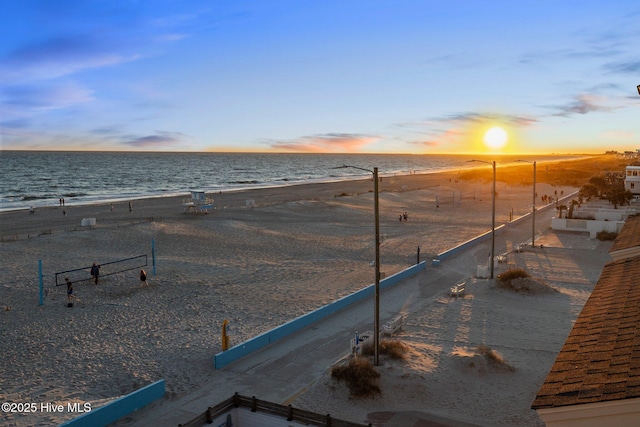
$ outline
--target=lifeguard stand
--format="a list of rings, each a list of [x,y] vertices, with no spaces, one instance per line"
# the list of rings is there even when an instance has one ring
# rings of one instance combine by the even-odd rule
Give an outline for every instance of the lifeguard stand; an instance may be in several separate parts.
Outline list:
[[[191,191],[191,199],[185,199],[183,202],[184,212],[188,212],[203,213],[207,214],[209,209],[213,208],[214,198],[206,197],[204,191]]]

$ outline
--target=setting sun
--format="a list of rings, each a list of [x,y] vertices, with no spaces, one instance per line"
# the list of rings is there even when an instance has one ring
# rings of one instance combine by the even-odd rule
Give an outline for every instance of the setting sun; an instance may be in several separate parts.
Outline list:
[[[486,146],[492,149],[498,149],[502,148],[506,145],[508,138],[506,131],[499,127],[491,127],[485,134],[483,139]]]

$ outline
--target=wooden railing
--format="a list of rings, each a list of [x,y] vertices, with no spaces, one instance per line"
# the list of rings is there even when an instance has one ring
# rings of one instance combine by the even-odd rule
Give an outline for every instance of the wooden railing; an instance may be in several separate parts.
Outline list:
[[[209,408],[203,413],[197,417],[183,424],[179,424],[178,427],[200,427],[204,425],[213,423],[216,418],[223,416],[235,409],[240,408],[248,409],[252,412],[261,412],[280,417],[287,421],[295,421],[309,426],[328,427],[371,427],[371,424],[366,425],[332,418],[329,414],[323,415],[300,409],[295,409],[290,405],[286,406],[250,397],[243,396],[236,393],[233,396],[218,404]]]

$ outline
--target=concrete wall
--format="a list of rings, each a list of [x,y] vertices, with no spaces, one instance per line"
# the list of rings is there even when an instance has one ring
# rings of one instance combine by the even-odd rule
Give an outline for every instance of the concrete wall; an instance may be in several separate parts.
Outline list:
[[[299,317],[293,320],[248,340],[214,356],[214,365],[216,369],[220,369],[229,364],[234,362],[239,359],[265,347],[324,318],[357,302],[375,294],[375,285],[373,284],[361,290],[346,296],[322,307]],[[380,289],[392,286],[403,280],[416,274],[420,271],[425,269],[426,263],[422,262],[380,281]]]
[[[597,233],[601,231],[614,232],[619,233],[625,221],[608,221],[592,220],[578,219],[556,218],[552,218],[552,230],[569,231],[575,231],[590,232],[590,238],[596,238]]]
[[[106,426],[143,407],[156,400],[164,397],[165,391],[165,380],[160,380],[100,407],[96,408],[60,425],[59,427],[99,427]]]
[[[578,208],[574,210],[573,215],[574,218],[589,218],[602,221],[625,221],[628,217],[638,213],[636,208],[621,208],[617,209],[609,208],[593,208],[588,206],[586,207]]]

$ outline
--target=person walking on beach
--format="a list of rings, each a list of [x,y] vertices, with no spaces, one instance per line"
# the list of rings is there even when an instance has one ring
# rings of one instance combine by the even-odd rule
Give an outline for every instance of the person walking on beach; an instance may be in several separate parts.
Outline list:
[[[148,286],[146,271],[142,270],[140,272],[140,281],[142,282],[143,286]]]
[[[93,263],[93,265],[91,268],[91,275],[93,279],[94,284],[97,285],[98,283],[99,277],[99,273],[100,265],[98,265],[95,263]]]
[[[128,204],[130,214],[132,211],[132,204],[131,200]]]
[[[72,305],[72,299],[76,298],[75,297],[73,294],[73,285],[71,281],[70,281],[68,277],[65,277],[65,279],[67,287],[68,306],[71,307]]]

